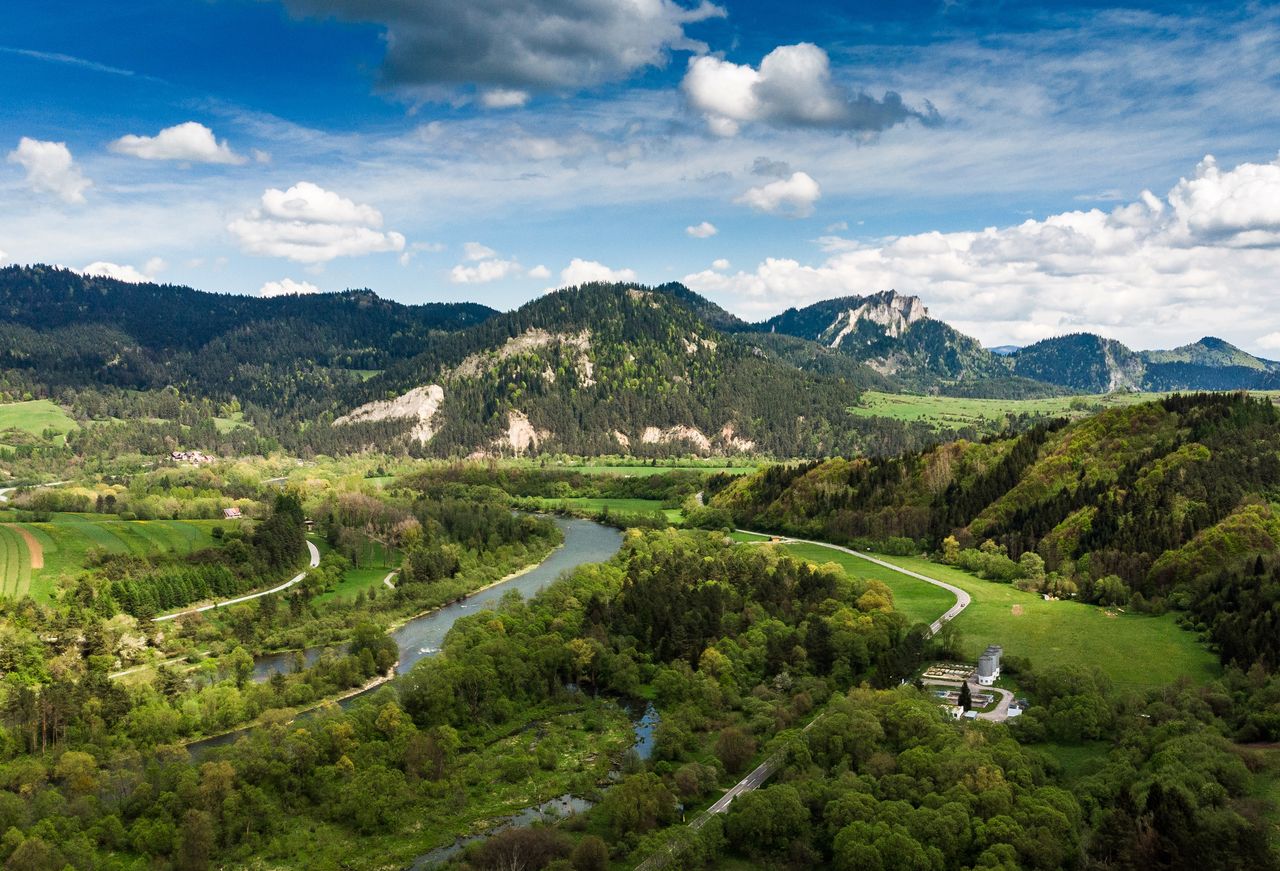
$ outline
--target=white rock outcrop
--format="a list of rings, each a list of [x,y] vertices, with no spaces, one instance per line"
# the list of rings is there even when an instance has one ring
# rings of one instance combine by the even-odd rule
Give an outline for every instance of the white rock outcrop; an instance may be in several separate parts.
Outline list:
[[[334,421],[334,425],[345,425],[359,422],[395,419],[417,419],[410,434],[421,443],[428,443],[439,429],[432,424],[444,399],[444,390],[440,385],[432,384],[411,390],[395,399],[370,402],[355,409]]]
[[[899,339],[913,323],[927,318],[929,312],[919,297],[902,295],[889,291],[869,298],[859,306],[842,312],[832,324],[818,338],[833,348],[838,348],[843,340],[856,329],[859,322],[866,320],[880,325],[887,336]]]

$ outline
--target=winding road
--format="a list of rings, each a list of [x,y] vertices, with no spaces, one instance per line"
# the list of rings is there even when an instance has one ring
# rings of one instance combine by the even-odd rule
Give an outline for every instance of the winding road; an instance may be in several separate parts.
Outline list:
[[[944,589],[956,596],[956,603],[929,626],[930,638],[941,630],[942,626],[963,612],[971,602],[970,595],[958,587],[901,567],[856,550],[824,542],[787,537],[777,538],[765,533],[739,529],[737,532],[764,537],[757,543],[796,543],[814,545],[854,556],[885,568]],[[779,751],[766,759],[701,814],[689,823],[689,827],[697,832],[715,815],[725,812],[735,799],[762,786],[781,765],[783,752]],[[636,871],[656,871],[675,859],[679,850],[677,846],[669,844],[660,851],[651,855],[638,865]],[[986,715],[978,715],[984,719],[995,719],[998,714],[1006,714],[1013,695],[995,688],[986,688],[994,690],[1003,697],[996,710]],[[819,714],[805,727],[804,732],[821,720],[824,714]]]
[[[857,557],[890,570],[925,582],[941,588],[953,594],[957,600],[955,604],[930,625],[929,638],[940,631],[943,625],[958,616],[971,602],[970,594],[960,588],[950,584],[898,566],[856,550],[823,542],[788,537],[779,539],[778,543],[800,543],[822,547]],[[751,532],[746,530],[737,530],[741,532]],[[763,533],[751,533],[759,535]]]
[[[300,582],[306,577],[307,572],[303,571],[288,581],[276,587],[232,599],[178,612],[155,617],[156,622],[171,620],[184,616],[238,604],[286,590]],[[308,540],[306,544],[310,554],[309,568],[317,568],[320,563],[320,552],[314,543]]]

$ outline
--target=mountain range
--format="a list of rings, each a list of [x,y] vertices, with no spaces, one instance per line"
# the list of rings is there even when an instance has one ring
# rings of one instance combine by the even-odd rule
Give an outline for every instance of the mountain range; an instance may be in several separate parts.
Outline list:
[[[1135,351],[1097,335],[1077,334],[1048,339],[1024,348],[984,349],[978,341],[929,316],[922,299],[890,291],[823,301],[754,324],[679,285],[596,284],[556,291],[507,313],[476,304],[402,305],[365,290],[267,299],[89,277],[51,266],[0,268],[0,399],[47,396],[64,400],[68,392],[174,390],[185,396],[241,406],[247,419],[291,447],[328,451],[397,445],[429,455],[556,452],[641,454],[762,452],[782,456],[898,452],[937,439],[928,427],[880,418],[854,418],[846,412],[864,390],[1015,398],[1131,390],[1229,390],[1280,387],[1280,363],[1258,358],[1212,336],[1169,351]]]

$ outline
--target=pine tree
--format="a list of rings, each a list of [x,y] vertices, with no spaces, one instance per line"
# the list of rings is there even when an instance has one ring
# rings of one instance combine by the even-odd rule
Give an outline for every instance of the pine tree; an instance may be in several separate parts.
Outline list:
[[[969,684],[966,680],[962,685],[959,696],[959,706],[966,712],[970,711],[972,707],[972,699]]]

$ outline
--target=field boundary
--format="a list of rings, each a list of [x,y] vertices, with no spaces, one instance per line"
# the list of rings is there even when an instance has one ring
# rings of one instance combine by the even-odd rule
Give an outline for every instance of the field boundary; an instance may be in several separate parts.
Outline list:
[[[24,540],[28,548],[30,560],[30,569],[35,570],[44,568],[43,546],[31,531],[21,525],[13,524],[5,524],[10,528],[15,530]]]

